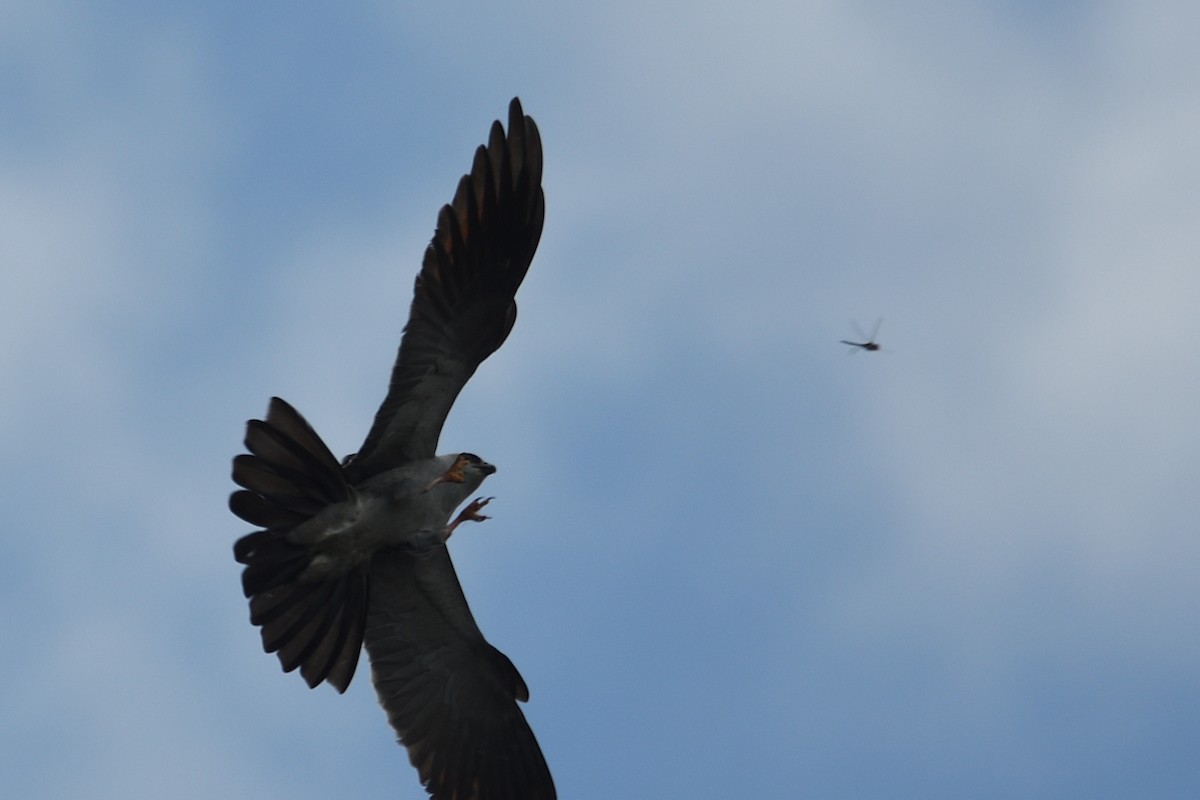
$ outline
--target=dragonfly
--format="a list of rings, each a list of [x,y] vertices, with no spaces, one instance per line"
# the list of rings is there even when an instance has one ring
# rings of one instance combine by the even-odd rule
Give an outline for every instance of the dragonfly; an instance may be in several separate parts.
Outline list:
[[[879,351],[881,347],[875,340],[883,318],[879,318],[875,324],[869,337],[867,337],[855,322],[851,323],[859,337],[866,340],[861,342],[842,340],[839,341],[856,349],[849,350],[850,355],[861,350],[871,352]]]

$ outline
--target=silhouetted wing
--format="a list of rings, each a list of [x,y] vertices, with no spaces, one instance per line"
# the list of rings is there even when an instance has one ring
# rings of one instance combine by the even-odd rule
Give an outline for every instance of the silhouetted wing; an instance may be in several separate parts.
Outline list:
[[[517,98],[510,103],[508,136],[499,121],[493,123],[487,145],[478,147],[470,174],[462,177],[452,203],[440,209],[435,236],[426,251],[387,395],[360,450],[346,468],[352,484],[410,461],[434,456],[443,423],[457,396],[478,365],[503,344],[516,319],[515,293],[523,280],[540,239],[544,216],[544,198],[541,186],[542,156],[539,132],[533,120],[524,114]]]
[[[485,641],[472,617],[445,546],[420,556],[398,551],[378,552],[371,565],[369,611],[364,639],[378,697],[428,792],[438,800],[553,800],[557,794],[540,748],[516,701],[528,700],[527,686],[509,659]]]

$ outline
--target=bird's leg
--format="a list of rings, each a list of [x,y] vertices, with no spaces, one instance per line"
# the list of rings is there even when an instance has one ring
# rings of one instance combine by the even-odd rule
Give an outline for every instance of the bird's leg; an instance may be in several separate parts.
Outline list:
[[[443,530],[443,541],[447,541],[459,524],[467,521],[483,522],[491,517],[477,513],[484,507],[494,498],[489,497],[485,498],[477,498],[467,505],[454,520]]]
[[[466,480],[463,474],[463,470],[469,462],[466,458],[460,455],[446,472],[439,476],[423,489],[423,492],[427,492],[439,484],[444,483],[462,483]]]

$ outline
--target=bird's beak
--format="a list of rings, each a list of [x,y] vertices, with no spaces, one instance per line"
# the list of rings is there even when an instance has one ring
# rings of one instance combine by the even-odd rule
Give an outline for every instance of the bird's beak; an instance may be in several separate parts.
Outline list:
[[[479,469],[486,475],[490,475],[496,472],[497,468],[489,463],[484,462],[479,465]]]

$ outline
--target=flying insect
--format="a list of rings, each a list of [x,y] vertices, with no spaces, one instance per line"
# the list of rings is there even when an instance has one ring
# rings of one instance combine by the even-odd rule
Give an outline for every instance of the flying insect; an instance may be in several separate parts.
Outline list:
[[[882,321],[881,317],[875,324],[869,337],[865,335],[855,322],[851,323],[859,337],[867,341],[857,342],[845,340],[840,340],[841,343],[851,346],[853,349],[849,351],[850,355],[861,350],[871,352],[879,351],[882,347],[875,340]]]

